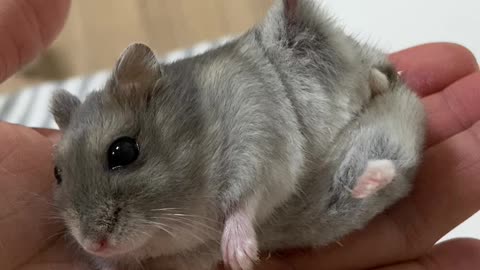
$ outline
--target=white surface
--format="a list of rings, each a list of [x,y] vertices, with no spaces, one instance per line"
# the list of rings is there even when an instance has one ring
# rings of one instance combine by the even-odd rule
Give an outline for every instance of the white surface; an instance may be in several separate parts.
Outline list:
[[[324,0],[326,6],[345,28],[349,33],[353,33],[362,40],[371,42],[390,52],[424,43],[442,41],[452,42],[462,44],[473,52],[477,59],[480,59],[480,33],[478,29],[480,25],[480,0],[399,0],[395,1],[379,0]],[[480,212],[444,237],[443,240],[459,237],[471,237],[480,238]]]
[[[348,32],[355,33],[363,40],[371,41],[389,51],[395,51],[403,48],[428,42],[445,41],[459,43],[472,50],[476,57],[480,59],[480,37],[478,29],[480,25],[480,0],[401,0],[394,1],[380,0],[324,0],[325,4],[346,28]]]

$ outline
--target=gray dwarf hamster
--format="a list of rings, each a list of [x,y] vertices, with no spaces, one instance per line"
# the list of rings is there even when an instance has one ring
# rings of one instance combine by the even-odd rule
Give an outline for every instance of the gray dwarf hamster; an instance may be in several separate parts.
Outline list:
[[[63,90],[57,91],[52,99],[51,111],[64,136],[55,148],[56,203],[71,236],[97,269],[212,269],[220,261],[233,270],[251,270],[259,252],[326,245],[355,230],[360,229],[375,216],[409,192],[416,169],[420,161],[424,137],[425,115],[420,100],[401,80],[384,53],[345,34],[314,0],[276,0],[264,20],[242,35],[220,47],[200,55],[170,63],[161,63],[146,45],[132,44],[123,52],[104,88],[90,94],[83,103],[76,97]]]

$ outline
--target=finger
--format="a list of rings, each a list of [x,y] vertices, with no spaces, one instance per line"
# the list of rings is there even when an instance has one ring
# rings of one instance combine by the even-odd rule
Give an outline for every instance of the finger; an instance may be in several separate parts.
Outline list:
[[[52,145],[48,139],[29,128],[0,122],[0,171],[0,189],[3,193],[0,197],[0,262],[2,262],[2,269],[12,269],[42,249],[47,240],[61,228],[49,218],[52,214],[51,209],[52,185],[54,181],[52,172],[53,168],[51,157]]]
[[[444,90],[427,97],[423,99],[424,104],[428,115],[428,146],[433,145],[442,141],[456,134],[461,131],[469,128],[478,119],[480,119],[480,72],[476,72],[457,82],[451,85]]]
[[[425,153],[425,161],[420,171],[419,176],[411,196],[399,207],[391,212],[390,216],[405,235],[406,245],[414,245],[421,242],[420,246],[427,246],[437,241],[452,229],[477,212],[480,208],[480,138],[480,122],[476,122],[472,127],[428,149]]]
[[[480,123],[476,123],[470,128],[427,150],[425,156],[425,160],[412,194],[384,213],[379,215],[362,231],[352,233],[340,241],[341,245],[335,244],[309,252],[299,253],[270,259],[269,264],[287,265],[291,269],[329,269],[333,270],[348,269],[365,269],[393,263],[399,260],[410,260],[420,256],[430,249],[432,245],[453,228],[468,218],[480,209],[480,187],[479,183],[480,166]]]
[[[54,144],[55,144],[59,141],[61,137],[61,132],[60,134],[59,130],[44,128],[34,128],[35,131],[47,138]]]
[[[375,270],[449,270],[453,269],[458,270],[465,270],[480,269],[480,241],[473,239],[457,239],[451,241],[445,242],[435,246],[432,251],[416,260],[392,266],[384,267]]]
[[[51,269],[60,270],[90,270],[92,269],[91,265],[88,265],[88,261],[85,257],[84,258],[85,254],[79,253],[75,248],[66,241],[64,237],[59,237],[56,241],[52,243],[40,253],[33,257],[29,259],[29,262],[14,270],[53,270]]]
[[[455,81],[472,73],[479,69],[478,65],[472,53],[467,49],[459,45],[448,43],[433,43],[410,48],[393,54],[389,57],[398,70],[402,72],[402,77],[406,80],[407,84],[421,96],[426,96],[443,89]]]
[[[0,28],[2,33],[0,36],[0,82],[1,82],[18,70],[21,66],[32,60],[38,53],[49,45],[57,35],[61,29],[66,18],[70,4],[70,0],[51,0],[47,1],[41,0],[0,0]]]

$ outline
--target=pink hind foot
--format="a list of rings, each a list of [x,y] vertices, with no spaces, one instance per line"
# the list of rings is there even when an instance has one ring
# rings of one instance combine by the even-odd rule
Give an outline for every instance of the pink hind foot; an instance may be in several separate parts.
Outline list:
[[[395,166],[391,160],[372,160],[368,162],[365,172],[358,178],[358,181],[352,192],[352,196],[355,198],[362,199],[367,198],[374,194],[386,186],[391,183],[396,173]]]
[[[221,246],[224,263],[227,269],[236,270],[249,270],[253,269],[254,264],[257,259],[257,254],[258,250],[255,231],[251,220],[244,212],[238,212],[227,218],[223,234]]]

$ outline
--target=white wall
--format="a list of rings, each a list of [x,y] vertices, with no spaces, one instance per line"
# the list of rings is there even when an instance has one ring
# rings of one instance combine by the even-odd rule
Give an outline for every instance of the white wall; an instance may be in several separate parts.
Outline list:
[[[362,40],[369,41],[390,52],[427,42],[445,41],[459,43],[467,47],[480,59],[480,4],[480,0],[395,0],[324,0],[326,7],[330,9],[332,14],[346,27],[347,32],[356,34]],[[443,240],[455,237],[471,237],[480,238],[480,212],[469,220],[448,234]]]
[[[476,0],[395,0],[324,0],[325,4],[346,28],[348,32],[358,34],[362,40],[369,40],[389,51],[393,51],[422,43],[438,41],[446,41],[460,43],[473,51],[477,58],[480,58],[480,35],[478,30],[480,26],[480,1]]]

